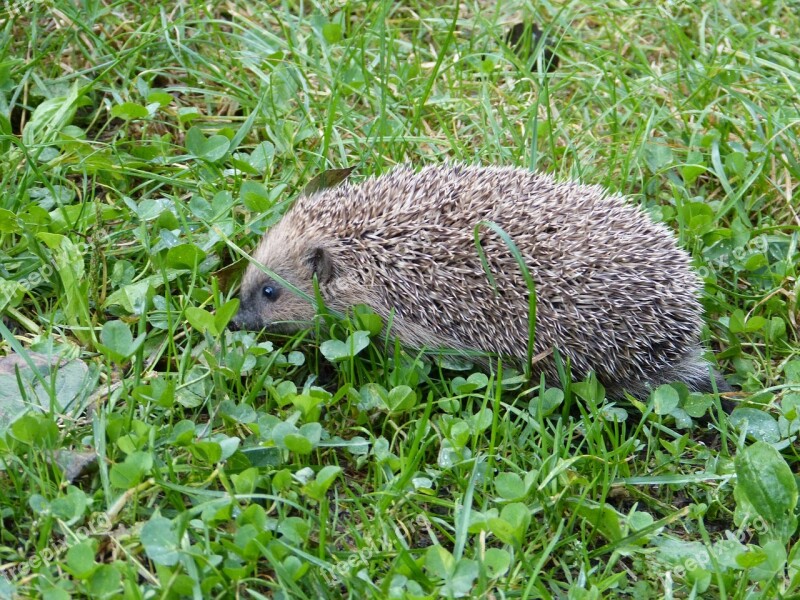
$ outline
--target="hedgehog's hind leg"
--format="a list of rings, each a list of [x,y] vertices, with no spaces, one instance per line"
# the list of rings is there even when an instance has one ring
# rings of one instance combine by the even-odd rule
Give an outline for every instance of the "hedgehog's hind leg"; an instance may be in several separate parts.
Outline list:
[[[686,382],[687,386],[693,391],[705,393],[713,393],[715,386],[717,392],[721,393],[734,391],[734,389],[723,377],[717,370],[711,369],[715,385],[712,385],[709,375],[709,370],[706,370],[703,376]]]
[[[710,366],[707,361],[701,357],[699,351],[688,356],[674,371],[674,380],[684,382],[690,391],[704,393],[714,393],[716,388],[716,393],[722,393],[735,391],[731,385],[727,383],[721,374]],[[734,402],[721,397],[721,403],[726,413],[731,413],[736,406]]]

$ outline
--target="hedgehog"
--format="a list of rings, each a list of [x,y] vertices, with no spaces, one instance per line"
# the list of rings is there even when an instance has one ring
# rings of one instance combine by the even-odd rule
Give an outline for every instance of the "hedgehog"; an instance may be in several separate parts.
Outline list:
[[[508,241],[487,223],[494,223],[506,233],[521,254],[534,283],[536,313],[532,373],[558,386],[558,354],[577,380],[593,372],[610,398],[623,398],[625,392],[642,399],[660,384],[682,382],[692,391],[710,392],[712,377],[719,392],[731,389],[702,357],[700,283],[687,255],[667,226],[653,222],[641,208],[599,186],[559,181],[548,175],[512,167],[476,166],[450,163],[423,167],[400,166],[381,176],[301,195],[283,217],[267,231],[252,255],[264,268],[251,263],[243,275],[233,328],[290,332],[309,327],[318,313],[316,289],[328,311],[344,313],[355,305],[368,305],[390,328],[385,333],[407,347],[426,350],[445,349],[498,357],[524,367],[529,347],[529,288]],[[486,263],[482,262],[475,240],[476,225],[478,232]]]

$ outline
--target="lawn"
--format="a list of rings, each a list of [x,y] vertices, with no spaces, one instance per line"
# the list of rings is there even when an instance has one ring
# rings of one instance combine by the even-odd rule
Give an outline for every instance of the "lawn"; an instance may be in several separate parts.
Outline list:
[[[800,596],[797,439],[800,428],[800,103],[800,17],[795,3],[781,0],[685,2],[486,2],[298,0],[163,3],[49,0],[7,0],[0,5],[0,531],[0,598],[364,598],[771,598]],[[365,308],[293,336],[230,330],[241,269],[257,241],[316,176],[350,166],[354,183],[404,162],[420,166],[447,160],[524,167],[622,192],[675,232],[704,282],[705,340],[709,359],[735,388],[733,413],[723,412],[718,394],[691,394],[681,385],[659,387],[646,401],[610,401],[592,378],[550,387],[499,365],[487,370],[462,361],[432,360],[380,338],[381,320]],[[516,23],[526,23],[519,43],[507,36]],[[533,22],[546,34],[537,44],[530,34]]]

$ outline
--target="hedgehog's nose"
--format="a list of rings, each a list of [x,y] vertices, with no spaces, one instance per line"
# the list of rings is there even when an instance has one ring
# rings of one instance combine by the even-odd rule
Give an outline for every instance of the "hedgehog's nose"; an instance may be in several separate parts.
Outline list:
[[[247,320],[243,310],[240,308],[234,316],[228,323],[227,328],[231,331],[237,331],[246,329]]]
[[[238,331],[243,330],[256,331],[260,329],[261,327],[258,316],[246,308],[242,309],[241,306],[239,310],[236,314],[229,322],[227,328],[232,331]]]

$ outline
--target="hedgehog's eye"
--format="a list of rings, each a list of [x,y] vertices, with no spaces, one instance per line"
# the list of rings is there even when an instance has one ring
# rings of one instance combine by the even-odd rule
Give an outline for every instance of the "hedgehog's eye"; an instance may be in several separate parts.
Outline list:
[[[276,286],[267,284],[263,287],[262,292],[264,298],[270,301],[275,301],[278,296],[278,289]]]

